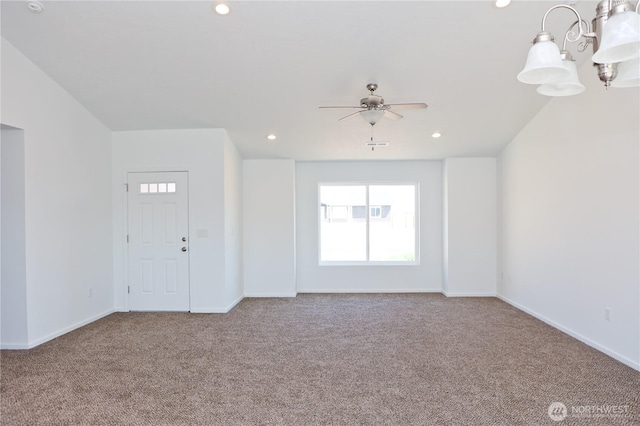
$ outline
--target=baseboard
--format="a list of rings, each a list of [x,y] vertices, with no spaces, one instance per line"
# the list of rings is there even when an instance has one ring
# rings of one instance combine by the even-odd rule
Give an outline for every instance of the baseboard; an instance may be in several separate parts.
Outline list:
[[[553,327],[578,340],[630,367],[640,372],[640,363],[629,359],[601,345],[578,333],[553,321],[538,313],[524,306],[501,295],[497,295],[496,297],[514,307],[540,320]]]
[[[447,297],[496,297],[496,293],[455,293],[447,292],[443,290],[442,293]]]
[[[28,347],[22,349],[31,349],[56,338],[75,330],[96,321],[109,315],[115,312],[115,309],[112,308],[102,313],[89,318],[85,320],[79,322],[43,337],[35,340],[28,343]]]
[[[350,293],[353,294],[368,293],[366,294],[381,293],[441,293],[442,291],[440,288],[436,289],[399,289],[397,288],[387,289],[326,289],[299,289],[297,294],[306,293],[325,293],[346,294]]]
[[[230,304],[228,305],[226,313],[227,312],[228,312],[232,309],[239,303],[242,301],[245,296],[244,295],[240,295],[237,299]]]
[[[18,343],[2,343],[0,346],[0,350],[25,350],[30,348],[28,344]]]
[[[296,297],[298,293],[294,292],[290,292],[292,293],[245,293],[244,297],[251,298],[285,298]]]
[[[188,312],[198,314],[217,313],[215,314],[222,313],[227,313],[232,309],[239,303],[242,301],[245,296],[240,296],[224,308],[220,309],[192,309]]]

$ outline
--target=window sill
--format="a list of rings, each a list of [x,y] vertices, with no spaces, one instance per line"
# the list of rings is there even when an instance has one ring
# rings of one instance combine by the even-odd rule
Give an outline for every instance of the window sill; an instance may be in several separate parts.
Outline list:
[[[395,261],[397,262],[389,261],[364,261],[360,262],[356,261],[321,261],[317,264],[320,266],[385,266],[419,266],[421,262],[417,261]]]

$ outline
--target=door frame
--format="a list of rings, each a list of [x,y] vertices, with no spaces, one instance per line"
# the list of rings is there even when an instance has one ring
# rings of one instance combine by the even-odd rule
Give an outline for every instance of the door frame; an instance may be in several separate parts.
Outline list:
[[[189,170],[184,167],[169,167],[165,168],[151,167],[137,167],[139,168],[122,169],[121,202],[123,207],[121,213],[120,211],[123,226],[119,238],[121,242],[122,252],[122,263],[123,267],[122,274],[122,285],[120,291],[124,302],[123,311],[127,312],[131,312],[129,289],[129,246],[127,241],[127,237],[129,232],[129,223],[128,214],[129,210],[128,195],[128,175],[131,173],[166,173],[183,172],[187,174],[187,182],[189,182]],[[191,200],[190,185],[188,185],[187,208],[188,223],[191,224],[191,207],[190,209]],[[191,257],[190,255],[187,263],[189,272],[189,276],[191,276]],[[191,305],[192,287],[189,282],[189,305]],[[191,226],[188,226],[188,240],[191,241]]]

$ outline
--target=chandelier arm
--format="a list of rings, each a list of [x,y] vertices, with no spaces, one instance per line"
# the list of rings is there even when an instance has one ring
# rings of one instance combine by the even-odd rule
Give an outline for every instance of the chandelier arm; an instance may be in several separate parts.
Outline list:
[[[548,15],[554,10],[560,8],[565,8],[570,10],[576,15],[577,19],[577,23],[579,23],[579,33],[575,39],[570,38],[568,32],[565,36],[565,40],[572,42],[576,42],[587,32],[583,30],[582,24],[583,20],[580,15],[578,11],[574,8],[567,5],[561,4],[552,7],[546,12],[543,18],[542,23],[542,31],[545,31],[546,20]],[[573,33],[572,31],[569,32]]]
[[[567,41],[572,42],[570,35],[576,36],[575,35],[574,27],[578,24],[584,24],[586,29],[588,30],[588,33],[582,33],[586,40],[580,43],[577,50],[582,53],[588,46],[591,42],[591,35],[592,37],[591,29],[589,23],[582,19],[581,22],[575,21],[568,29],[566,33],[563,41],[563,45],[562,49],[566,51],[566,45]]]

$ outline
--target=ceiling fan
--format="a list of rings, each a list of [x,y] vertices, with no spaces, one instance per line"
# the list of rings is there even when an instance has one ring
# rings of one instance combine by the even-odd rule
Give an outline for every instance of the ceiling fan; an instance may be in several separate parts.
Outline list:
[[[379,85],[370,82],[366,87],[370,93],[367,97],[360,99],[360,106],[327,106],[318,108],[339,109],[359,109],[359,111],[349,114],[337,120],[342,121],[359,115],[368,123],[372,126],[376,124],[383,116],[396,121],[404,116],[399,114],[394,110],[419,109],[423,109],[427,108],[427,103],[421,103],[385,104],[382,97],[374,94]]]

